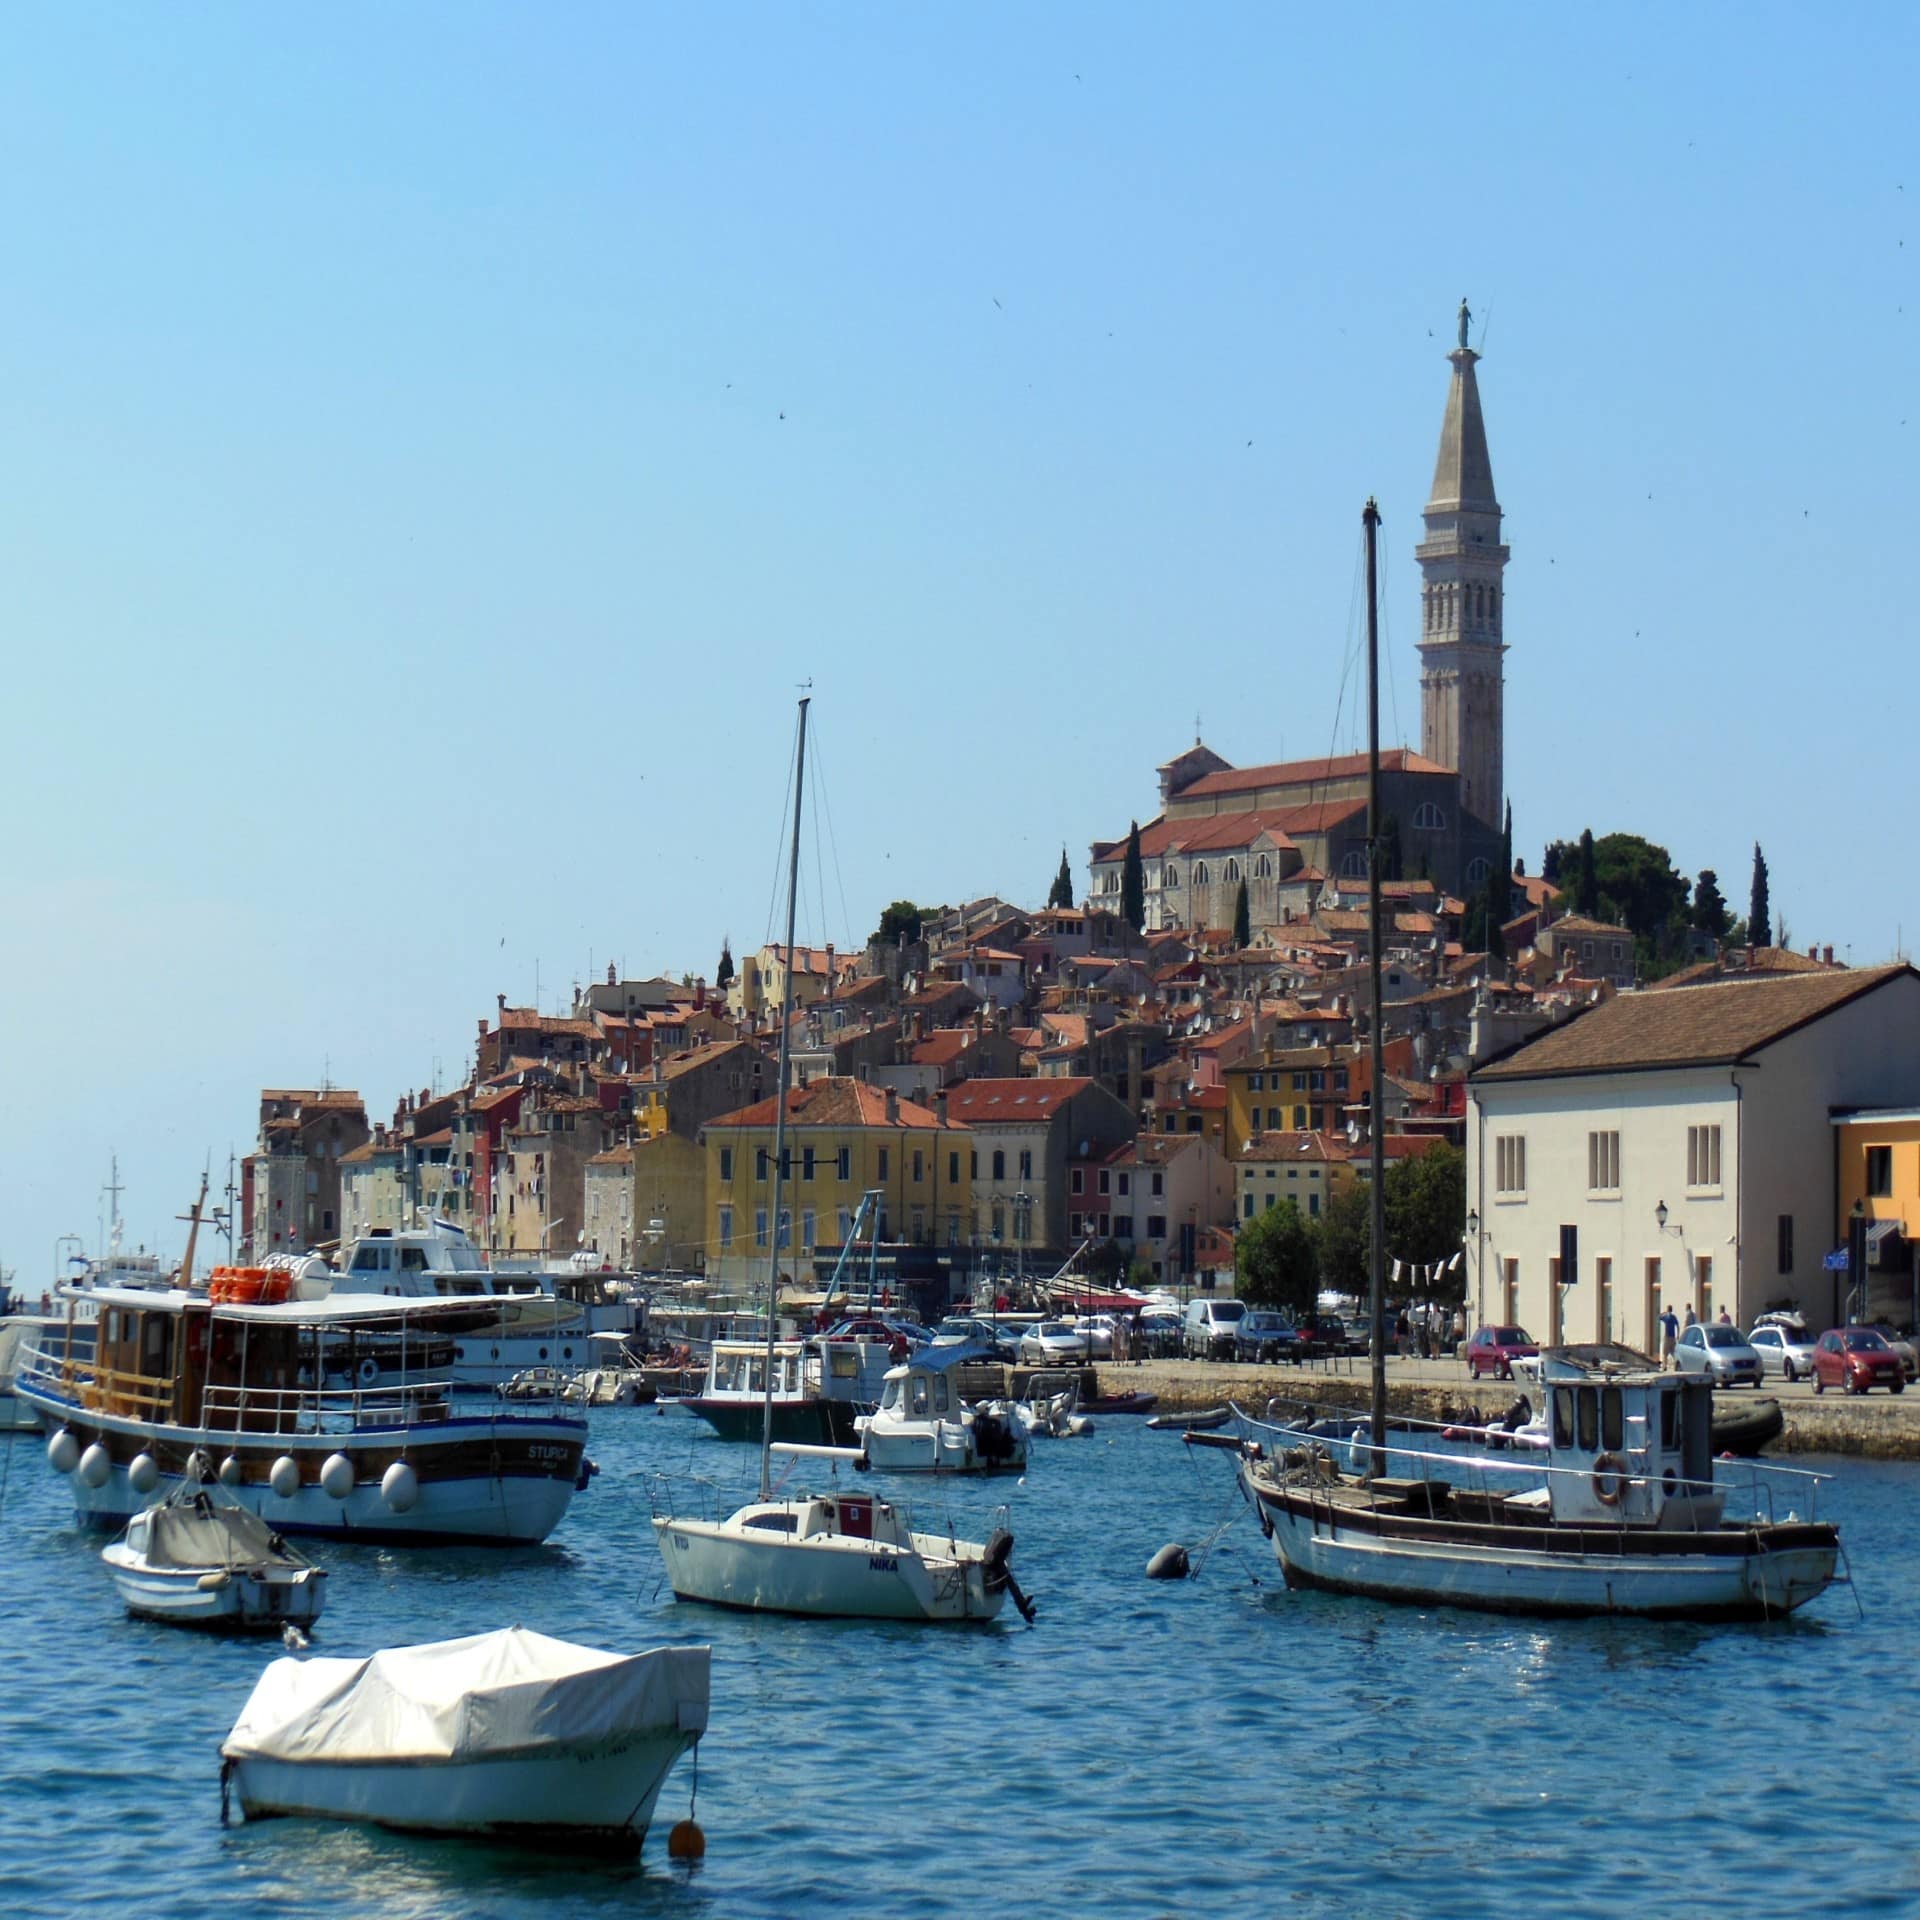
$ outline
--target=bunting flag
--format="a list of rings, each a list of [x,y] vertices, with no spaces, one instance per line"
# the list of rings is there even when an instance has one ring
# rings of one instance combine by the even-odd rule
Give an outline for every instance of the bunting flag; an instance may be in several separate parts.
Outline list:
[[[1395,1257],[1392,1261],[1392,1275],[1393,1283],[1397,1288],[1400,1283],[1402,1271],[1402,1261]]]
[[[1463,1251],[1456,1251],[1448,1264],[1448,1270],[1456,1273],[1462,1270],[1464,1259]]]

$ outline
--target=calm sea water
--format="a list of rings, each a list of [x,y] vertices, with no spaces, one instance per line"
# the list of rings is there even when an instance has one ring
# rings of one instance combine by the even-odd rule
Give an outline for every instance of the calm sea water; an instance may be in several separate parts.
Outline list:
[[[1756,1628],[1524,1623],[1286,1593],[1249,1515],[1234,1522],[1193,1582],[1148,1583],[1143,1564],[1169,1538],[1195,1542],[1240,1508],[1226,1460],[1115,1419],[1091,1439],[1041,1445],[1024,1485],[898,1482],[923,1525],[949,1513],[974,1528],[1010,1504],[1019,1575],[1042,1606],[1039,1625],[967,1630],[759,1619],[676,1605],[664,1589],[647,1519],[650,1474],[704,1474],[723,1503],[749,1486],[754,1455],[707,1438],[683,1416],[607,1409],[593,1415],[598,1478],[547,1549],[519,1554],[318,1549],[333,1575],[316,1648],[341,1654],[515,1623],[609,1648],[706,1639],[714,1646],[712,1725],[699,1754],[698,1811],[710,1852],[695,1870],[667,1862],[663,1831],[688,1808],[687,1763],[671,1779],[641,1861],[612,1866],[302,1822],[220,1825],[217,1749],[266,1658],[279,1650],[127,1621],[35,1438],[0,1440],[0,1614],[7,1652],[0,1695],[0,1913],[168,1916],[739,1915],[1307,1915],[1695,1914],[1729,1901],[1761,1913],[1920,1913],[1919,1559],[1915,1469],[1839,1462],[1822,1506],[1842,1521],[1856,1578],[1786,1625]]]

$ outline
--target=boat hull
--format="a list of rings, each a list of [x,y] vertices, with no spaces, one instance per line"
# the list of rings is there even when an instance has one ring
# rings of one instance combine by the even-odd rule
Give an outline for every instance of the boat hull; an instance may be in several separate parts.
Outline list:
[[[324,1607],[326,1573],[318,1568],[159,1569],[147,1566],[120,1547],[110,1545],[101,1556],[129,1614],[159,1622],[233,1632],[277,1632],[289,1624],[304,1628],[314,1624]],[[225,1573],[225,1581],[206,1585],[206,1575]]]
[[[862,1409],[854,1401],[812,1396],[773,1400],[772,1438],[775,1443],[850,1446],[857,1444],[855,1422]],[[765,1403],[761,1396],[735,1397],[696,1395],[681,1398],[678,1405],[708,1421],[722,1440],[758,1444],[762,1441]]]
[[[954,1558],[948,1542],[914,1534],[914,1552],[904,1551],[893,1543],[836,1535],[804,1539],[724,1521],[655,1518],[656,1537],[676,1598],[748,1610],[829,1617],[898,1619],[940,1622],[990,1621],[1000,1613],[1005,1591],[988,1591],[982,1562],[976,1558]]]
[[[696,1736],[671,1729],[653,1729],[622,1739],[467,1761],[290,1761],[254,1755],[229,1760],[231,1786],[246,1818],[293,1816],[367,1823],[398,1831],[478,1837],[610,1852],[633,1852],[640,1847],[669,1771]]]
[[[1757,1620],[1781,1617],[1818,1596],[1834,1579],[1840,1548],[1833,1528],[1811,1522],[1662,1535],[1629,1528],[1482,1526],[1343,1510],[1332,1502],[1250,1483],[1288,1587],[1327,1590],[1398,1602],[1540,1616],[1623,1616],[1700,1620]]]
[[[110,1458],[106,1478],[95,1487],[78,1470],[68,1475],[79,1523],[112,1531],[183,1484],[191,1454],[202,1451],[218,1468],[230,1458],[238,1464],[239,1482],[223,1482],[234,1499],[284,1535],[386,1543],[534,1545],[548,1536],[567,1511],[581,1473],[587,1429],[583,1420],[560,1417],[485,1416],[341,1433],[252,1434],[138,1421],[70,1406],[23,1384],[18,1390],[49,1434],[66,1429],[83,1455],[97,1442]],[[382,1485],[388,1467],[403,1461],[414,1470],[415,1498],[403,1511],[390,1500]],[[354,1467],[354,1486],[340,1499],[321,1486],[322,1465],[335,1453],[345,1453]],[[271,1484],[272,1467],[283,1455],[295,1461],[299,1484],[284,1497]],[[158,1482],[143,1493],[131,1484],[132,1462],[143,1453],[158,1467]]]

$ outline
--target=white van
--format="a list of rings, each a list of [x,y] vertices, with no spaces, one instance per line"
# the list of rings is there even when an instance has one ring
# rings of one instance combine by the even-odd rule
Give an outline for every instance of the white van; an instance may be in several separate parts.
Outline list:
[[[1239,1323],[1246,1310],[1245,1302],[1235,1298],[1196,1298],[1189,1302],[1184,1319],[1182,1345],[1184,1353],[1191,1358],[1231,1358]]]

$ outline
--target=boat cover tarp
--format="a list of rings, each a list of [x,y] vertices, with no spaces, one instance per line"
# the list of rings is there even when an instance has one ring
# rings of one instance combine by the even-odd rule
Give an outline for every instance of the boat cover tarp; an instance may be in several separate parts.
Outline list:
[[[595,1650],[514,1626],[475,1636],[380,1651],[367,1658],[278,1658],[265,1669],[222,1748],[229,1758],[257,1756],[291,1762],[460,1761],[622,1739],[645,1730],[702,1733],[707,1723],[710,1647],[665,1647],[631,1656]]]
[[[145,1558],[153,1567],[212,1568],[253,1565],[264,1561],[294,1559],[278,1541],[271,1527],[256,1514],[238,1506],[212,1506],[203,1499],[158,1507],[151,1513]]]

